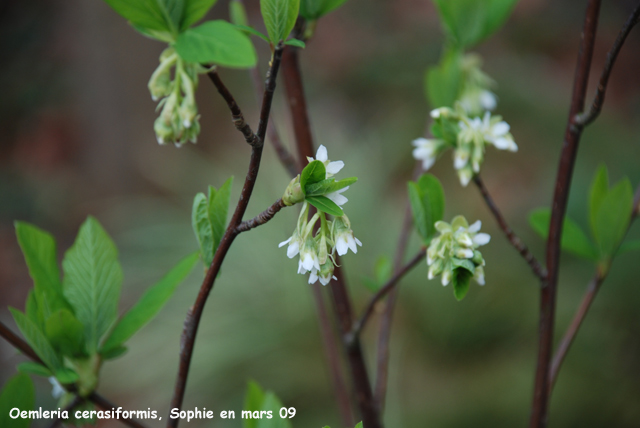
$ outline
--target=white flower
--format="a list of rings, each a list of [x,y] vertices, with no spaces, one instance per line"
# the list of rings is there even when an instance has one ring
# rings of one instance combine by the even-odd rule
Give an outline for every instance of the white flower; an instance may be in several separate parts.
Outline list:
[[[489,110],[491,111],[495,109],[497,105],[497,99],[494,93],[488,90],[484,90],[480,93],[479,100],[480,104],[485,110]]]
[[[347,186],[343,188],[334,192],[329,193],[324,195],[335,203],[340,207],[345,204],[348,200],[342,193],[349,189],[349,186]]]
[[[300,247],[302,242],[299,236],[294,231],[294,235],[285,241],[284,241],[279,244],[279,248],[289,243],[287,250],[287,257],[291,258],[295,257],[299,252]]]
[[[518,148],[510,133],[509,135],[510,126],[504,121],[492,119],[490,113],[486,112],[482,122],[483,126],[482,128],[484,135],[484,139],[495,147],[501,150],[508,150],[514,152],[518,151]]]
[[[417,160],[422,161],[422,166],[425,171],[429,169],[434,164],[439,153],[445,144],[444,140],[436,139],[417,138],[411,143],[416,147],[413,151],[413,157]]]
[[[48,378],[53,388],[52,391],[52,396],[57,399],[64,395],[66,392],[65,390],[54,376],[52,376]]]
[[[335,244],[335,249],[340,256],[346,255],[349,249],[355,254],[357,252],[357,246],[363,246],[360,240],[354,237],[353,232],[350,226],[350,222],[347,216],[343,215],[335,218],[332,225],[333,237]]]
[[[344,161],[328,161],[328,153],[326,148],[324,145],[320,145],[316,153],[316,158],[310,157],[307,158],[309,162],[316,160],[321,161],[325,165],[326,169],[326,178],[329,178],[334,175],[338,173],[344,166]]]

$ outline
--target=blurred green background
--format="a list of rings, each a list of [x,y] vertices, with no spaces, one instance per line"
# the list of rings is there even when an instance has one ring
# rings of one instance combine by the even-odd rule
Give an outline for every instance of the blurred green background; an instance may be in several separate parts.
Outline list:
[[[27,220],[51,232],[58,238],[60,254],[70,246],[80,223],[90,213],[100,220],[118,245],[125,276],[122,312],[176,261],[197,248],[189,222],[193,194],[235,175],[233,204],[238,197],[250,150],[232,126],[227,108],[206,78],[201,80],[198,96],[203,131],[197,145],[158,147],[153,132],[154,108],[146,87],[163,45],[142,37],[100,0],[5,0],[0,7],[0,294],[0,319],[15,328],[6,306],[22,308],[31,283],[13,232],[13,219]],[[406,182],[413,168],[410,141],[423,135],[429,109],[423,91],[424,69],[438,61],[443,37],[432,2],[425,0],[352,0],[319,22],[316,35],[301,54],[315,143],[327,145],[331,159],[345,161],[344,176],[359,176],[345,208],[364,247],[343,259],[355,307],[361,311],[370,295],[361,279],[370,275],[377,256],[393,254],[406,202]],[[457,303],[450,289],[428,280],[425,262],[403,280],[393,328],[389,389],[385,419],[387,427],[508,427],[527,425],[537,350],[538,285],[527,266],[502,235],[474,187],[460,188],[447,153],[432,170],[446,186],[446,218],[462,213],[471,221],[480,219],[493,241],[482,250],[487,262],[485,288],[474,285],[465,300]],[[195,350],[184,408],[241,409],[246,380],[253,379],[280,396],[285,405],[296,407],[295,428],[340,426],[323,354],[315,311],[306,277],[296,274],[296,264],[276,245],[290,236],[297,214],[296,208],[283,210],[271,223],[236,239],[206,307]],[[529,211],[550,203],[569,100],[585,1],[521,0],[503,30],[476,50],[485,57],[485,70],[498,81],[499,112],[509,122],[520,151],[515,154],[488,149],[482,178],[514,229],[541,259],[544,255],[543,243],[526,224]],[[551,427],[640,427],[640,289],[638,252],[618,257],[566,360],[552,400]],[[575,171],[568,213],[586,228],[587,190],[599,163],[608,165],[612,182],[628,175],[635,187],[640,181],[640,34],[632,33],[616,64],[602,117],[584,133]],[[164,421],[148,424],[163,427],[177,370],[180,331],[187,310],[195,298],[203,273],[197,268],[156,320],[136,335],[126,356],[104,366],[99,392],[130,409],[156,408]],[[564,254],[557,310],[557,337],[564,331],[594,270],[589,263]],[[289,180],[268,144],[248,215],[252,217],[280,197]],[[636,1],[604,1],[590,89],[619,30]],[[248,72],[225,70],[220,72],[253,125],[257,119],[257,107]],[[273,115],[284,141],[291,146],[290,120],[279,84]],[[0,383],[4,383],[22,357],[0,340]],[[377,317],[363,336],[370,369],[374,363]],[[54,407],[48,381],[37,379],[38,406]],[[239,427],[241,421],[216,420],[183,426]],[[251,22],[261,27],[257,0],[246,1]],[[227,18],[227,1],[220,0],[208,18]],[[269,49],[256,39],[264,71]],[[420,245],[414,235],[408,256]],[[640,237],[637,223],[629,235]]]

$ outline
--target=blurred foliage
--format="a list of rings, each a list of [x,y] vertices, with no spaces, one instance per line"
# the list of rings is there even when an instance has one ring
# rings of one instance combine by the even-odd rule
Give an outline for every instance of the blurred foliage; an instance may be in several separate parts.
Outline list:
[[[0,166],[0,300],[20,308],[30,283],[11,229],[15,218],[37,223],[70,245],[79,223],[91,212],[114,234],[125,276],[122,314],[173,261],[197,249],[190,223],[191,198],[200,190],[245,172],[249,149],[230,123],[228,111],[211,86],[203,83],[198,93],[203,122],[198,146],[159,148],[149,126],[155,114],[145,84],[157,61],[159,45],[143,39],[100,1],[74,0],[58,14],[45,14],[44,19],[63,40],[73,40],[55,71],[65,75],[78,99],[70,121],[79,144],[63,161],[43,169],[40,153],[64,142],[59,138],[46,138],[24,155],[24,133],[4,140],[16,149],[2,156]],[[362,276],[373,276],[374,263],[381,254],[392,254],[405,210],[407,182],[413,168],[410,142],[424,133],[428,111],[422,88],[424,70],[438,61],[443,37],[431,2],[351,0],[321,21],[301,57],[316,144],[325,144],[337,159],[343,159],[360,181],[347,206],[363,248],[343,260],[356,308],[362,309],[371,293],[361,282]],[[505,240],[474,187],[461,188],[448,161],[430,171],[442,181],[447,196],[446,219],[462,211],[471,222],[480,219],[493,240],[484,249],[487,285],[457,303],[437,280],[427,282],[427,265],[420,265],[403,281],[395,314],[386,423],[407,428],[523,426],[530,407],[537,342],[538,285],[527,266]],[[254,379],[279,396],[285,406],[297,408],[293,427],[340,426],[327,372],[313,302],[305,279],[276,244],[287,238],[298,214],[295,209],[284,209],[267,225],[237,238],[204,312],[184,405],[218,410],[240,410],[247,380]],[[513,228],[543,260],[543,243],[526,223],[531,209],[549,205],[567,113],[584,1],[521,0],[505,28],[477,50],[484,56],[486,72],[497,80],[501,109],[521,150],[515,155],[491,151],[485,159],[483,179]],[[627,253],[616,260],[565,362],[552,400],[551,427],[635,427],[640,419],[640,322],[637,253]],[[588,225],[588,188],[600,162],[608,166],[612,183],[627,175],[634,186],[640,181],[638,123],[640,113],[639,36],[633,32],[618,61],[601,118],[584,132],[567,213],[580,224]],[[185,314],[195,298],[201,277],[199,271],[184,285],[160,316],[137,335],[127,355],[106,367],[98,391],[133,408],[155,408],[165,417],[177,368],[180,333]],[[556,336],[563,334],[594,271],[590,263],[567,254],[562,257]],[[257,214],[280,197],[289,180],[268,144],[248,216]],[[632,3],[623,1],[604,4],[593,68],[598,70]],[[221,72],[251,122],[255,123],[257,107],[246,72]],[[280,84],[273,116],[287,144],[292,139]],[[2,384],[13,374],[19,357],[2,342]],[[2,62],[2,72],[36,63],[40,52]],[[364,335],[369,366],[373,367],[377,322],[371,323]],[[36,379],[37,402],[53,408],[48,382]],[[113,63],[106,74],[98,56],[83,56],[84,38]],[[246,2],[249,21],[261,31],[257,2]],[[226,2],[220,2],[208,18],[226,17]],[[232,205],[239,195],[242,180],[236,180],[231,191]],[[216,427],[239,427],[239,421],[215,420]],[[2,113],[15,104],[12,97],[1,99]],[[20,72],[3,81],[16,90]],[[414,233],[408,255],[418,250],[420,241]],[[27,114],[40,114],[43,104],[32,104]],[[629,237],[640,238],[640,225],[633,225]],[[259,50],[264,66],[269,49]],[[37,34],[28,30],[18,41]],[[14,121],[4,112],[0,121]],[[190,426],[211,426],[195,420]]]

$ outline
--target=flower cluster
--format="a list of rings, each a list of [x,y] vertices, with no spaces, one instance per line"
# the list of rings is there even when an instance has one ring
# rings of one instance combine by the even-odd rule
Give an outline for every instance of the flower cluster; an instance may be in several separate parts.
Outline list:
[[[478,284],[484,285],[484,268],[485,262],[481,253],[476,249],[480,246],[487,244],[490,240],[490,236],[485,233],[478,233],[481,227],[481,222],[477,221],[470,226],[463,216],[457,216],[452,220],[451,224],[441,221],[436,222],[435,227],[440,234],[431,241],[427,251],[427,263],[429,267],[428,278],[432,279],[441,274],[441,282],[445,286],[453,280],[458,281],[461,274],[473,277]]]
[[[474,117],[482,115],[486,111],[493,111],[497,105],[497,99],[494,93],[490,89],[495,86],[495,82],[486,74],[481,69],[482,63],[481,56],[474,54],[467,54],[461,58],[461,68],[463,79],[459,102],[461,106],[469,116]]]
[[[357,254],[357,246],[362,246],[361,242],[354,236],[349,218],[345,214],[333,216],[333,220],[327,219],[325,211],[319,210],[309,219],[310,211],[310,204],[305,198],[305,193],[301,187],[299,175],[288,186],[283,199],[287,205],[303,202],[302,209],[298,218],[296,228],[290,238],[280,243],[279,247],[287,246],[287,257],[292,258],[299,255],[298,274],[309,274],[309,283],[312,284],[319,280],[322,285],[326,285],[333,279],[337,279],[333,275],[336,264],[335,254],[343,256],[350,250]],[[341,161],[332,162],[328,160],[327,150],[324,146],[320,146],[316,154],[316,158],[308,158],[309,162],[320,161],[325,167],[323,181],[329,180],[342,169],[345,164]],[[342,193],[350,187],[346,186],[339,189],[322,195],[335,203],[339,210],[348,200]],[[317,228],[318,220],[321,224]]]
[[[492,116],[490,112],[485,112],[484,117],[469,117],[458,102],[455,110],[445,107],[433,110],[430,115],[434,120],[432,132],[436,138],[420,138],[413,141],[414,148],[413,153],[414,158],[422,162],[423,169],[428,170],[435,162],[438,156],[448,148],[454,148],[454,165],[462,185],[466,186],[474,175],[480,171],[480,167],[484,159],[485,145],[491,145],[500,150],[518,151],[518,147],[509,131],[511,127],[498,116]]]
[[[195,92],[198,82],[198,74],[207,70],[199,64],[186,62],[181,59],[171,46],[163,51],[160,57],[160,64],[151,76],[148,87],[154,101],[161,99],[158,105],[158,109],[163,109],[154,124],[154,129],[159,144],[173,143],[178,147],[188,141],[195,143],[200,131],[199,116],[195,96]]]

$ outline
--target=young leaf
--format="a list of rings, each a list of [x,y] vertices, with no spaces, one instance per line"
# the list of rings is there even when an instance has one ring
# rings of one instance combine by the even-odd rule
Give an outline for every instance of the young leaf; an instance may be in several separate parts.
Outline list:
[[[212,64],[234,68],[250,68],[256,65],[257,59],[255,50],[249,38],[232,24],[222,20],[206,22],[196,27],[188,29],[179,35],[174,47],[182,59],[188,62],[196,62],[206,64]]]
[[[478,43],[498,30],[504,23],[509,16],[517,0],[434,0],[436,5],[443,25],[452,42],[456,43],[461,48],[468,48]]]
[[[46,367],[38,363],[29,361],[25,362],[19,364],[17,368],[20,372],[32,374],[44,377],[50,377],[54,374]]]
[[[344,214],[343,210],[336,204],[328,198],[324,196],[309,196],[304,199],[319,210],[336,217],[341,216]]]
[[[229,9],[230,21],[237,26],[241,26],[248,27],[249,25],[246,13],[246,11],[242,2],[238,0],[231,0],[229,4]]]
[[[33,300],[29,305],[28,316],[35,322],[43,325],[44,317],[57,310],[71,307],[62,294],[62,288],[59,269],[57,264],[56,247],[55,239],[48,233],[34,226],[24,222],[15,222],[16,235],[32,278],[34,282]],[[39,314],[37,318],[33,318],[34,314]]]
[[[30,290],[26,301],[25,308],[25,313],[28,318],[42,331],[44,331],[44,316],[38,305],[36,297],[35,289]]]
[[[38,329],[36,325],[30,320],[20,311],[14,308],[9,308],[18,327],[22,334],[38,356],[47,366],[49,368],[55,371],[61,367],[61,362],[59,356],[51,345],[42,331]]]
[[[200,247],[201,254],[204,265],[207,267],[211,264],[214,252],[214,243],[212,227],[209,216],[208,206],[209,204],[206,196],[202,192],[195,195],[192,211],[192,227]]]
[[[468,292],[470,285],[470,280],[474,274],[467,269],[462,267],[460,267],[453,270],[452,282],[453,286],[454,295],[457,300],[460,301],[465,297]]]
[[[119,347],[112,348],[108,350],[102,350],[101,349],[100,354],[103,360],[110,360],[118,358],[123,355],[128,351],[128,350],[129,349],[123,346],[119,346]]]
[[[282,40],[286,40],[293,28],[297,19],[300,6],[300,0],[260,0],[261,13],[271,42],[275,45]]]
[[[79,380],[79,375],[73,370],[65,367],[55,371],[55,376],[58,381],[62,384],[72,384]]]
[[[601,255],[607,258],[612,256],[623,239],[628,227],[633,207],[633,190],[630,181],[625,178],[612,187],[602,201],[596,219],[595,230],[594,237],[600,249]]]
[[[314,184],[308,185],[306,187],[305,192],[307,196],[312,196],[323,195],[337,191],[349,186],[357,181],[357,177],[350,177],[337,181],[333,178],[322,180]]]
[[[589,217],[591,230],[594,237],[596,236],[596,231],[598,214],[603,201],[609,190],[609,181],[607,169],[605,165],[601,165],[596,173],[590,189],[589,212]]]
[[[233,24],[237,27],[236,28],[245,33],[249,35],[254,35],[266,41],[266,42],[270,42],[269,41],[268,37],[251,27],[245,25]]]
[[[300,15],[309,20],[316,20],[321,17],[334,10],[347,1],[345,0],[300,0]]]
[[[363,423],[362,421],[358,423],[354,428],[363,428]]]
[[[452,107],[460,94],[462,84],[461,53],[457,50],[451,49],[444,54],[439,64],[428,69],[425,76],[425,87],[427,98],[432,108],[447,107]],[[443,138],[443,136],[435,136],[438,138]]]
[[[561,241],[561,248],[566,251],[578,256],[591,260],[597,260],[598,256],[597,251],[580,226],[571,219],[566,216],[563,225],[563,231]],[[546,240],[548,235],[550,222],[551,213],[548,208],[542,208],[532,212],[529,217],[529,221],[530,225],[542,238]]]
[[[167,21],[170,23],[170,27],[177,33],[177,30],[180,29],[183,16],[185,8],[185,4],[187,0],[158,0],[158,2],[162,8]]]
[[[156,0],[105,0],[115,11],[134,25],[153,30],[171,32],[171,28],[167,20],[167,16],[161,3]]]
[[[209,220],[211,224],[214,244],[214,253],[217,248],[224,234],[226,228],[228,207],[230,202],[231,189],[233,181],[233,177],[229,177],[217,192],[213,187],[209,187],[208,214]]]
[[[261,387],[257,383],[253,381],[249,381],[247,387],[247,391],[245,397],[243,410],[250,411],[252,412],[261,410],[264,399],[265,394]],[[243,419],[243,428],[256,428],[258,423],[258,419]]]
[[[100,353],[109,355],[109,353],[120,348],[132,336],[152,319],[155,317],[173,294],[178,286],[186,277],[191,271],[198,260],[198,253],[196,252],[183,259],[168,273],[157,283],[145,292],[138,302],[120,319],[100,349]]]
[[[271,411],[274,416],[272,419],[263,418],[258,420],[257,422],[256,428],[292,428],[289,419],[284,419],[279,417],[278,413],[283,406],[277,396],[272,392],[268,391],[265,395],[261,408],[261,411]]]
[[[302,40],[294,39],[289,39],[283,44],[300,48],[305,48],[306,46],[306,45]]]
[[[31,379],[27,374],[21,373],[9,379],[0,393],[0,427],[15,428],[28,428],[32,421],[28,418],[23,419],[21,418],[13,419],[9,416],[11,409],[17,408],[23,411],[30,411],[34,409],[35,403],[35,389]]]
[[[444,192],[438,179],[434,176],[430,174],[423,174],[417,182],[409,182],[408,185],[410,202],[414,218],[414,223],[417,230],[425,243],[430,241],[435,233],[435,229],[434,224],[443,218],[444,210]]]
[[[182,20],[180,27],[181,31],[183,31],[190,27],[193,24],[203,18],[206,13],[213,7],[217,0],[184,0],[184,10]]]
[[[322,162],[318,160],[314,160],[307,165],[302,171],[300,177],[300,185],[302,190],[305,191],[306,187],[313,184],[317,183],[326,179],[326,170],[325,166]]]
[[[632,240],[634,241],[623,242],[619,248],[618,253],[619,254],[623,254],[627,252],[640,250],[640,240]]]
[[[86,350],[91,354],[97,351],[99,340],[117,318],[117,308],[122,282],[122,272],[118,259],[117,250],[113,242],[96,219],[89,216],[80,229],[74,245],[66,252],[63,262],[63,269],[65,273],[63,284],[63,293],[74,309],[76,318],[84,325]]]
[[[84,347],[84,326],[71,312],[65,309],[62,309],[52,314],[46,321],[45,328],[46,335],[53,347],[63,355],[73,357],[86,355],[86,351]]]

